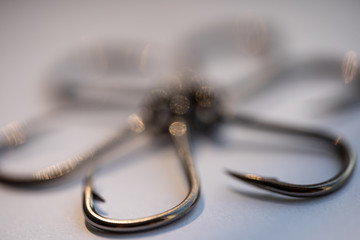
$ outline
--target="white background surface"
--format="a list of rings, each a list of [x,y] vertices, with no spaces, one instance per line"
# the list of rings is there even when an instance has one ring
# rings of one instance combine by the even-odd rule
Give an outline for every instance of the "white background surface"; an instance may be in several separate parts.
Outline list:
[[[342,190],[323,198],[306,200],[285,198],[255,189],[231,179],[224,174],[224,167],[245,171],[254,172],[298,183],[310,183],[327,179],[338,170],[336,161],[329,161],[328,157],[310,152],[283,149],[280,144],[274,147],[273,137],[265,134],[255,134],[243,128],[228,132],[231,137],[237,139],[238,147],[215,146],[210,141],[199,141],[195,146],[194,155],[202,184],[202,195],[198,204],[190,214],[171,225],[151,231],[132,234],[102,234],[90,231],[85,227],[81,204],[82,182],[83,172],[62,183],[46,189],[20,189],[0,184],[0,239],[134,239],[138,238],[151,239],[240,239],[357,239],[360,232],[360,179],[357,167],[351,180]],[[60,1],[51,3],[47,1],[1,1],[0,6],[0,124],[4,125],[13,120],[26,119],[51,107],[51,103],[44,101],[43,84],[49,69],[54,67],[59,60],[80,47],[126,39],[151,41],[167,47],[175,46],[190,31],[209,22],[234,17],[243,12],[250,10],[263,15],[279,30],[284,46],[291,55],[305,56],[325,52],[341,57],[350,50],[360,53],[360,34],[358,30],[360,3],[356,1],[321,2],[255,1],[201,1],[194,3],[188,2],[150,1]],[[111,216],[120,218],[139,217],[165,210],[183,199],[186,193],[186,185],[171,147],[158,152],[156,147],[120,157],[112,169],[97,182],[97,189],[108,201],[100,207]],[[281,88],[273,95],[269,93],[251,105],[256,113],[278,120],[320,126],[345,137],[358,152],[360,148],[360,132],[358,125],[360,110],[356,107],[350,110],[313,117],[308,111],[292,107],[291,100],[314,89],[300,84],[296,90]],[[86,125],[81,122],[89,117],[77,115],[74,126],[68,127],[60,126],[57,131],[59,138],[42,139],[36,144],[5,156],[8,162],[16,159],[17,163],[10,163],[14,171],[27,171],[39,165],[38,160],[55,162],[60,158],[94,143],[112,129],[112,124],[100,124],[95,120]],[[283,105],[274,106],[277,94],[295,91],[282,101]],[[126,114],[119,116],[119,123],[126,121]],[[106,122],[108,115],[96,117]],[[267,139],[271,141],[270,147],[265,144]]]

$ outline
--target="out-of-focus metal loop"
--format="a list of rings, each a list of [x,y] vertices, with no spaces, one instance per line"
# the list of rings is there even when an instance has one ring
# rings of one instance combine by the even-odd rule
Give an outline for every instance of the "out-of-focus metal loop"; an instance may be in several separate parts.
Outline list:
[[[107,151],[120,141],[122,141],[130,136],[129,134],[125,134],[119,131],[115,131],[115,134],[87,151],[76,155],[58,163],[36,171],[31,174],[10,174],[0,169],[0,182],[12,185],[25,186],[43,184],[51,182],[67,176],[86,163],[90,162],[95,159],[103,153]],[[37,128],[34,124],[40,124],[37,122],[33,124],[30,122],[28,124],[19,122],[14,122],[1,129],[0,142],[0,151],[6,151],[15,148],[31,140],[32,137],[37,134]]]

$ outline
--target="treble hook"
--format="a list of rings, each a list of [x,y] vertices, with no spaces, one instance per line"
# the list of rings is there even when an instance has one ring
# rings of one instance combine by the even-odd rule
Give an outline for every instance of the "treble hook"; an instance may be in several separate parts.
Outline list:
[[[322,196],[330,193],[336,190],[344,184],[350,177],[354,169],[356,161],[356,154],[341,137],[335,137],[325,132],[314,129],[299,128],[263,121],[245,116],[238,115],[228,120],[231,122],[239,123],[249,127],[286,134],[295,135],[302,137],[308,137],[320,140],[328,144],[333,147],[339,156],[342,163],[342,167],[336,175],[330,179],[319,183],[305,185],[295,184],[279,181],[273,178],[268,178],[253,174],[249,174],[237,173],[227,169],[227,173],[236,178],[260,188],[281,194],[296,197],[305,197],[303,198]]]
[[[103,154],[124,141],[145,131],[151,132],[157,136],[164,134],[170,136],[183,165],[189,186],[189,190],[184,200],[177,205],[168,210],[155,215],[136,219],[119,220],[102,216],[95,210],[94,201],[105,201],[102,197],[93,190],[92,181],[92,171],[85,179],[83,195],[83,208],[86,222],[90,225],[103,231],[126,232],[146,230],[164,225],[173,222],[188,213],[195,205],[199,198],[200,192],[200,185],[194,165],[190,149],[190,130],[193,129],[206,134],[212,131],[221,122],[231,122],[254,128],[303,137],[308,137],[323,141],[334,148],[342,161],[342,167],[339,173],[329,180],[319,183],[307,185],[292,184],[252,174],[243,174],[228,170],[230,175],[258,187],[278,193],[295,197],[315,197],[331,193],[343,185],[350,177],[354,169],[356,161],[355,154],[346,142],[327,133],[314,129],[297,128],[263,121],[237,114],[227,114],[226,109],[221,105],[218,97],[211,88],[198,82],[191,81],[187,83],[181,83],[170,91],[158,89],[153,91],[151,97],[147,100],[140,117],[134,114],[129,117],[129,127],[122,131],[117,130],[114,135],[82,155],[41,171],[31,176],[17,177],[0,172],[0,180],[5,182],[23,184],[47,182],[65,176],[84,163]],[[28,130],[24,125],[11,125],[3,130],[3,139],[10,146],[17,146],[26,141]]]

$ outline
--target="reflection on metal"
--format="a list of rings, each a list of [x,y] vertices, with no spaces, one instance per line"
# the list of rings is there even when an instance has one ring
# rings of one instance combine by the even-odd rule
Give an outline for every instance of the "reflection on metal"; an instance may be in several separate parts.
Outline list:
[[[338,136],[334,142],[334,145],[337,146],[342,138],[342,136]]]
[[[259,181],[263,179],[259,176],[254,174],[244,174],[245,178],[250,179],[248,180],[252,180]],[[230,173],[231,175],[231,172]]]
[[[18,122],[15,122],[11,123],[1,129],[2,134],[6,139],[6,143],[4,144],[10,147],[14,147],[22,144],[26,142],[27,138],[25,130],[26,126],[26,124]]]
[[[80,164],[93,158],[93,154],[91,152],[83,155],[78,155],[71,158],[65,161],[46,168],[40,170],[34,173],[33,176],[37,181],[45,181],[59,178],[68,174],[77,168]]]
[[[172,113],[180,115],[184,115],[184,114],[188,113],[188,112],[190,108],[190,100],[186,97],[182,95],[177,95],[173,97],[172,97],[170,101],[170,105],[169,106]]]
[[[216,98],[214,90],[212,89],[208,86],[202,86],[201,88],[197,90],[195,94],[195,98],[198,103],[201,107],[209,108],[213,106],[215,104]]]
[[[180,121],[176,121],[172,123],[171,123],[169,127],[169,133],[173,136],[184,136],[182,135],[186,134],[187,128],[186,124],[184,122]]]
[[[354,51],[350,51],[346,53],[343,59],[342,68],[342,72],[344,80],[345,83],[348,84],[353,81],[356,77],[358,73],[358,64],[357,55]]]
[[[140,133],[144,131],[145,129],[145,125],[141,117],[136,114],[131,114],[128,118],[128,120],[129,128],[133,131],[137,133]]]

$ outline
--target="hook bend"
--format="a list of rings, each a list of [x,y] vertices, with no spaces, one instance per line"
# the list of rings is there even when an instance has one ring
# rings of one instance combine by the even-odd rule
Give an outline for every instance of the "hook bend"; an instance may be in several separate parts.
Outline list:
[[[342,138],[329,135],[328,133],[313,129],[308,129],[282,125],[263,121],[248,117],[239,115],[229,120],[236,123],[240,123],[253,128],[287,134],[313,138],[328,144],[335,150],[342,162],[342,168],[335,176],[330,179],[320,183],[304,185],[296,184],[292,184],[285,182],[279,181],[273,178],[268,178],[253,174],[244,174],[228,170],[227,173],[232,176],[247,183],[251,184],[257,187],[281,194],[296,197],[315,197],[328,194],[338,189],[345,184],[352,174],[356,163],[356,154]]]
[[[109,218],[100,215],[96,210],[94,206],[94,200],[104,201],[98,194],[93,191],[92,186],[92,179],[91,174],[86,180],[83,195],[83,208],[86,222],[91,225],[91,226],[103,231],[120,232],[130,232],[147,230],[165,225],[174,221],[185,215],[187,213],[194,207],[200,195],[200,185],[198,180],[190,151],[189,141],[186,133],[181,134],[183,135],[172,136],[173,141],[178,153],[179,157],[183,164],[184,170],[186,174],[189,185],[189,191],[184,200],[174,207],[168,210],[158,214],[142,218],[122,220]]]

